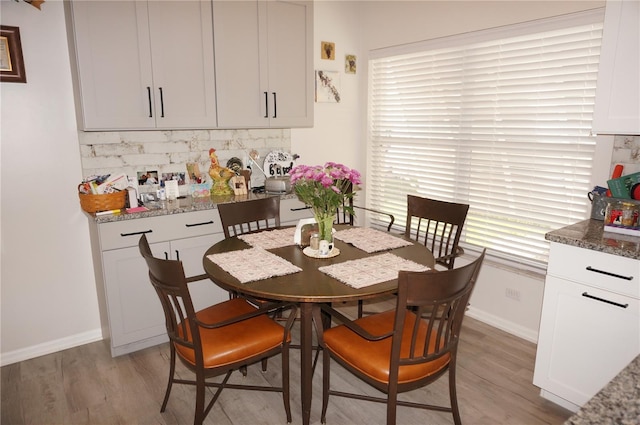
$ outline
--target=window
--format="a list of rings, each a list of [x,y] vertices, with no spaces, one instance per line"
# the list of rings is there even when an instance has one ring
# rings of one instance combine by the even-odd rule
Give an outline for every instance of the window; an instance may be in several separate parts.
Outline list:
[[[394,213],[398,227],[405,225],[407,193],[448,201],[469,203],[470,207],[461,243],[487,247],[492,255],[536,266],[545,266],[549,245],[544,239],[545,233],[588,217],[588,198],[595,146],[591,129],[602,28],[603,9],[587,12],[371,52],[369,67],[369,124],[367,190],[369,206]]]

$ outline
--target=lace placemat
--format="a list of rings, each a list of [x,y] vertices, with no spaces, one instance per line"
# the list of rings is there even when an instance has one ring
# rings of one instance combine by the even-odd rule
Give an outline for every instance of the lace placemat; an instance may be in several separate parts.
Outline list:
[[[319,270],[329,275],[354,288],[360,288],[396,279],[400,270],[415,271],[425,271],[430,269],[430,268],[390,253],[386,253],[356,260],[351,260],[341,263],[320,267]]]
[[[411,245],[412,243],[401,238],[385,232],[370,228],[359,227],[347,229],[338,231],[334,234],[334,238],[341,240],[346,243],[349,243],[358,248],[368,253],[372,253]]]
[[[251,248],[248,249],[209,255],[206,257],[224,270],[243,283],[265,279],[272,277],[296,273],[303,270],[292,264],[286,260],[261,248]]]
[[[270,230],[266,230],[258,232],[240,235],[237,237],[254,247],[266,249],[272,249],[290,245],[294,245],[294,238],[295,228],[290,228]]]

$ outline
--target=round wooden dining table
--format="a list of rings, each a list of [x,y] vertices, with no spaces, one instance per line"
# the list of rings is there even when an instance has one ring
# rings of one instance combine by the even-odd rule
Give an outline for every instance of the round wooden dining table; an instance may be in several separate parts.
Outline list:
[[[321,271],[317,268],[351,260],[355,260],[380,254],[384,252],[369,253],[336,239],[335,246],[340,250],[340,254],[332,258],[315,258],[305,255],[301,247],[293,245],[267,250],[303,269],[299,272],[246,283],[241,282],[206,257],[212,254],[226,253],[251,248],[251,246],[237,237],[231,237],[217,243],[207,250],[203,258],[204,269],[212,281],[224,289],[257,298],[293,302],[299,306],[300,316],[301,386],[302,419],[304,425],[309,425],[312,398],[313,348],[312,332],[314,315],[319,318],[319,304],[370,299],[394,293],[397,289],[397,279],[392,280],[358,289],[351,287]],[[385,251],[406,259],[433,268],[436,263],[432,254],[423,244],[412,241],[412,245]]]

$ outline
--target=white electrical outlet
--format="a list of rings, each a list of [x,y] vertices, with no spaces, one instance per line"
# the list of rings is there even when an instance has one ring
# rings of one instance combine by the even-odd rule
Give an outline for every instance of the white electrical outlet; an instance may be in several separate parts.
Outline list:
[[[517,290],[512,288],[506,288],[505,291],[505,296],[516,301],[520,301],[520,291]]]

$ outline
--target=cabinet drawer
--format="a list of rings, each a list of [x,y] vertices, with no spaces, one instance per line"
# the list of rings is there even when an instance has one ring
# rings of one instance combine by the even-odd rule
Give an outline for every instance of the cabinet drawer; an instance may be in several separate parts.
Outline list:
[[[99,227],[101,251],[137,246],[141,234],[146,234],[150,243],[167,241],[223,232],[217,210],[211,210],[201,211],[130,220],[100,224]]]
[[[288,224],[293,224],[297,223],[301,219],[314,217],[311,208],[307,207],[304,203],[294,198],[290,199],[282,199],[281,201],[280,210],[281,222],[283,225]]]
[[[625,295],[640,298],[640,261],[633,259],[552,242],[551,246],[547,274]]]

